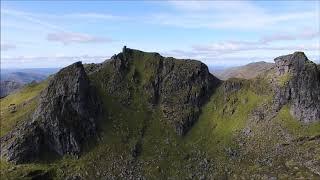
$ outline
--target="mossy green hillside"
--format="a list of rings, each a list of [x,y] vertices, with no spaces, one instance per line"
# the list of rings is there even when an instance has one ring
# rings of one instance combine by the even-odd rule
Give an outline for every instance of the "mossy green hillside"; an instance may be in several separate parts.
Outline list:
[[[1,99],[0,98],[1,110],[1,127],[0,136],[3,136],[5,134],[21,121],[26,119],[35,109],[37,105],[37,97],[41,91],[42,90],[47,86],[47,82],[46,81],[38,84],[31,84],[27,85],[16,93],[12,94]]]
[[[289,131],[290,133],[296,137],[309,136],[313,136],[320,135],[320,122],[316,122],[309,124],[305,124],[301,122],[296,120],[290,113],[290,109],[288,105],[285,105],[280,111],[276,118],[279,124]]]

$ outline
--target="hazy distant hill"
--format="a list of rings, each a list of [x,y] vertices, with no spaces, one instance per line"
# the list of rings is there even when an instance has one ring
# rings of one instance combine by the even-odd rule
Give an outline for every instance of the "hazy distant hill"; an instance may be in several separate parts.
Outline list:
[[[3,97],[19,89],[25,85],[26,84],[33,82],[39,82],[45,79],[50,75],[55,73],[60,69],[58,68],[31,68],[29,69],[1,69],[0,93],[0,97]]]
[[[0,81],[0,98],[1,98],[17,90],[18,89],[19,89],[24,85],[22,84],[17,82],[11,81]]]
[[[270,69],[274,66],[274,63],[269,63],[262,61],[258,62],[251,63],[243,66],[234,67],[225,69],[221,71],[217,71],[212,73],[222,80],[225,80],[231,78],[237,78],[250,79],[254,78],[258,75]]]
[[[41,81],[50,75],[55,73],[60,69],[58,68],[31,68],[29,69],[1,69],[1,81],[11,81],[18,82],[23,84],[32,82],[33,81]]]

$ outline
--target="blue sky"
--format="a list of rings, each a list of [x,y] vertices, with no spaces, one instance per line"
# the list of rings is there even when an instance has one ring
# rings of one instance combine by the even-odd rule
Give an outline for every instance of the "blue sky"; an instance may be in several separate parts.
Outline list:
[[[146,51],[158,52],[163,55],[183,58],[198,59],[210,66],[225,66],[240,65],[255,61],[268,61],[272,62],[275,57],[297,51],[304,51],[311,60],[319,62],[320,54],[320,1],[305,0],[305,1],[173,1],[72,1],[65,2],[61,1],[1,1],[1,68],[62,67],[80,60],[86,63],[100,62],[121,51],[123,46]]]

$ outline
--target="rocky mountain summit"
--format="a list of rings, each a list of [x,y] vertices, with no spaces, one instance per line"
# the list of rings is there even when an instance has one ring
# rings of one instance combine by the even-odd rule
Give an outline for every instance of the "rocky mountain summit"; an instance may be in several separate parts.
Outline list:
[[[49,83],[48,87],[41,93],[39,100],[39,105],[30,120],[26,120],[6,135],[1,138],[1,156],[12,162],[19,163],[29,162],[39,159],[42,153],[47,151],[59,156],[67,154],[80,154],[84,145],[92,138],[96,136],[96,122],[100,109],[99,101],[92,87],[81,63],[77,62],[63,69],[53,77]]]
[[[200,108],[208,99],[214,90],[220,82],[217,78],[210,74],[207,66],[199,61],[193,60],[179,60],[170,57],[166,58],[157,53],[148,53],[124,47],[122,52],[114,56],[108,61],[92,76],[97,76],[105,85],[104,87],[109,94],[118,98],[122,103],[127,105],[131,104],[132,97],[135,96],[135,92],[139,91],[143,92],[140,99],[145,99],[150,107],[159,106],[166,117],[173,126],[179,135],[184,135],[187,131],[197,119],[200,113]]]
[[[295,52],[295,53],[275,58],[276,68],[276,72],[278,83],[276,87],[275,102],[276,106],[280,109],[283,105],[289,103],[291,106],[291,111],[292,115],[302,122],[307,123],[318,121],[320,121],[320,71],[315,63],[314,63],[307,58],[303,52]]]

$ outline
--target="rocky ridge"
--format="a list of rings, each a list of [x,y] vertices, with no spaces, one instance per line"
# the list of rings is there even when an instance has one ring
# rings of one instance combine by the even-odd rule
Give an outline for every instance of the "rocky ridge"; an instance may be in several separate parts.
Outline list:
[[[39,104],[31,119],[25,121],[10,132],[1,138],[1,156],[10,161],[17,163],[23,163],[38,160],[43,152],[49,152],[59,156],[67,154],[78,155],[82,152],[84,145],[86,144],[96,136],[96,121],[98,118],[100,107],[99,101],[94,92],[81,62],[77,62],[61,70],[51,79],[47,88],[42,92],[39,100]]]
[[[304,54],[298,52],[291,55],[276,58],[276,66],[261,76],[251,80],[239,79],[230,79],[222,83],[208,72],[207,67],[197,60],[181,60],[163,57],[157,53],[148,53],[132,49],[124,48],[122,52],[102,63],[82,66],[78,63],[71,65],[52,78],[47,89],[42,92],[39,105],[32,118],[1,138],[1,155],[10,161],[17,163],[28,162],[41,159],[43,152],[49,152],[59,156],[67,154],[80,155],[86,143],[95,140],[97,123],[101,98],[103,106],[103,123],[99,124],[101,132],[98,144],[79,160],[73,157],[71,162],[61,159],[53,163],[54,170],[61,179],[95,179],[103,178],[150,179],[159,177],[176,179],[193,178],[205,179],[216,178],[271,179],[281,174],[288,178],[307,178],[318,177],[319,133],[316,122],[301,120],[309,125],[305,126],[289,115],[289,108],[295,104],[305,119],[307,110],[311,119],[319,104],[317,97],[317,85],[319,69],[313,69],[313,63],[305,58]],[[40,174],[49,175],[52,169],[41,168]],[[306,86],[309,90],[300,91],[301,86]],[[302,165],[293,168],[292,162]],[[275,92],[274,102],[270,101]],[[175,135],[186,135],[179,138]],[[259,165],[259,169],[251,168]],[[13,171],[21,171],[20,167]]]
[[[316,64],[309,60],[308,59],[303,52],[295,52],[295,53],[275,58],[276,67],[275,70],[277,81],[275,88],[275,98],[274,100],[276,109],[280,109],[284,104],[290,104],[291,108],[291,114],[299,120],[305,123],[320,121],[320,72]]]
[[[170,57],[166,58],[157,53],[148,53],[124,47],[122,52],[113,56],[110,60],[105,62],[103,66],[97,71],[95,76],[101,77],[100,81],[103,81],[104,87],[107,93],[118,98],[125,105],[131,104],[137,88],[140,87],[140,91],[143,91],[139,98],[146,100],[150,107],[159,106],[165,117],[171,123],[178,135],[184,135],[197,119],[200,113],[200,108],[209,98],[214,90],[221,81],[209,73],[207,66],[199,61],[193,60],[178,60]]]

